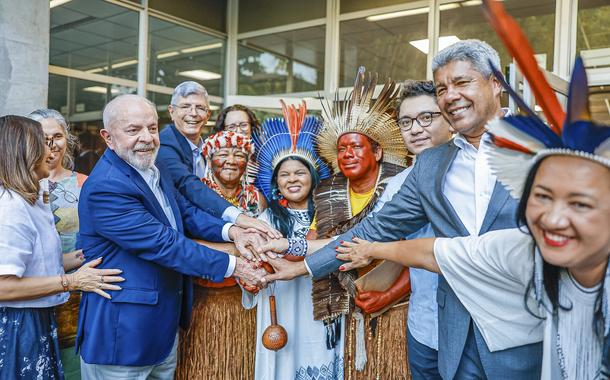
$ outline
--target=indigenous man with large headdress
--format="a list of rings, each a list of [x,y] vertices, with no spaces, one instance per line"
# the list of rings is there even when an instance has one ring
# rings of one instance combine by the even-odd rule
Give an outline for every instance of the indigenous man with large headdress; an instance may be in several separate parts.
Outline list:
[[[392,103],[398,92],[395,82],[388,80],[378,96],[373,101],[373,95],[377,81],[377,74],[365,76],[365,71],[362,66],[358,72],[353,91],[349,99],[341,102],[337,97],[332,104],[327,101],[323,112],[324,126],[317,138],[317,147],[320,155],[334,169],[334,175],[320,183],[314,195],[317,221],[313,227],[318,238],[330,238],[348,230],[370,214],[384,191],[398,191],[387,187],[389,179],[401,172],[407,164],[407,153],[398,127],[392,114]],[[406,313],[403,307],[390,308],[410,292],[408,271],[387,262],[369,267],[358,273],[334,273],[313,283],[314,318],[326,322],[331,344],[339,328],[338,323],[340,315],[348,315],[346,329],[346,378],[403,378],[407,376],[406,349],[403,336]],[[382,310],[364,318],[358,306],[367,300],[357,296],[359,291],[382,291]],[[365,345],[364,324],[367,324]],[[400,334],[394,340],[390,334]]]

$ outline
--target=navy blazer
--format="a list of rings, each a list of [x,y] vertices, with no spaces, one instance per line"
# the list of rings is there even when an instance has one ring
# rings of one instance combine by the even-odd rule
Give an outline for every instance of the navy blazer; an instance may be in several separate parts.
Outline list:
[[[186,138],[178,130],[173,124],[165,127],[160,134],[160,141],[161,145],[157,159],[157,163],[164,163],[168,170],[174,185],[184,197],[199,208],[216,217],[221,218],[224,211],[229,207],[234,207],[203,183],[193,172],[193,158],[191,148]]]
[[[120,268],[126,281],[121,283],[122,291],[108,291],[113,299],[109,300],[94,293],[83,292],[79,313],[77,345],[85,362],[95,364],[138,366],[153,365],[162,362],[170,352],[179,326],[188,327],[192,305],[192,275],[218,282],[223,280],[230,260],[226,254],[201,246],[184,236],[184,230],[196,237],[211,241],[221,241],[224,222],[207,214],[191,204],[175,190],[163,164],[159,164],[160,184],[170,204],[178,230],[173,229],[156,198],[140,174],[111,150],[107,149],[85,183],[80,194],[79,211],[80,228],[78,246],[83,249],[87,262],[103,256],[100,268]]]
[[[375,241],[395,241],[415,232],[430,222],[436,237],[468,236],[469,232],[465,227],[443,191],[446,174],[457,154],[459,149],[452,140],[439,146],[427,149],[420,153],[412,170],[398,192],[383,207],[379,212],[363,221],[314,254],[306,257],[306,262],[314,277],[321,277],[336,270],[343,262],[336,258],[335,248],[340,241],[350,241],[353,236]],[[453,379],[460,363],[471,324],[471,317],[442,275],[438,279],[437,301],[439,308],[439,352],[438,361],[439,371],[443,379]],[[540,343],[517,347],[493,353],[489,351],[479,330],[474,326],[474,336],[485,373],[489,379],[540,379],[542,344]],[[495,230],[517,227],[516,216],[517,202],[500,183],[496,182],[479,234]]]

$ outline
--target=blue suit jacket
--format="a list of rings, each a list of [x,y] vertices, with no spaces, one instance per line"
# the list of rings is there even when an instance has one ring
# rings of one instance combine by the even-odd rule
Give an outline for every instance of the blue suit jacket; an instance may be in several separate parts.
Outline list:
[[[157,165],[161,173],[160,184],[171,206],[178,230],[173,229],[156,198],[140,174],[111,150],[107,149],[85,183],[80,194],[79,211],[80,229],[78,246],[83,249],[87,262],[103,256],[100,268],[120,268],[126,281],[120,284],[122,291],[109,291],[113,299],[108,300],[94,293],[84,292],[80,306],[77,345],[85,362],[97,364],[140,366],[158,364],[170,353],[179,326],[188,327],[192,303],[191,275],[222,282],[229,263],[228,255],[197,244],[184,236],[185,229],[193,236],[212,241],[222,241],[222,221],[209,215],[195,207],[176,191],[162,164]]]
[[[225,200],[203,183],[193,172],[193,158],[191,148],[187,140],[177,129],[174,125],[168,125],[160,132],[160,141],[161,145],[157,159],[157,163],[163,163],[167,168],[174,185],[184,197],[201,209],[216,217],[221,218],[224,211],[232,205]]]
[[[343,262],[336,259],[335,248],[340,241],[350,241],[353,236],[376,241],[395,241],[415,232],[430,222],[436,237],[468,236],[469,234],[456,212],[443,192],[446,173],[457,155],[459,148],[451,141],[442,145],[427,149],[419,154],[413,169],[398,192],[394,196],[380,211],[371,217],[366,218],[351,230],[340,236],[336,240],[314,254],[306,257],[306,263],[316,278],[337,270]],[[443,277],[439,276],[437,299],[439,310],[439,370],[443,379],[453,379],[458,368],[469,332],[471,317]],[[477,346],[484,369],[488,378],[495,379],[539,379],[542,359],[542,343],[490,353],[476,325],[474,330]],[[517,203],[500,183],[496,182],[479,234],[494,230],[516,227],[516,211]]]

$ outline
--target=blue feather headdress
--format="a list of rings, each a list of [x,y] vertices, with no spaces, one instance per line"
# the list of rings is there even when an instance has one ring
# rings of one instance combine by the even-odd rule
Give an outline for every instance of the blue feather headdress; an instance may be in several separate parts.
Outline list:
[[[500,182],[504,184],[515,198],[520,198],[529,169],[542,158],[552,155],[570,155],[589,159],[610,168],[610,126],[596,124],[591,119],[588,102],[588,85],[584,66],[581,57],[575,63],[569,89],[567,115],[563,126],[552,128],[545,124],[501,78],[501,74],[497,76],[509,93],[517,102],[527,116],[511,116],[491,121],[487,127],[495,146],[490,153],[490,167]]]
[[[298,109],[293,106],[288,107],[282,102],[284,118],[271,118],[264,121],[261,128],[253,134],[252,138],[255,148],[255,161],[257,165],[256,185],[268,200],[272,198],[271,190],[272,186],[271,181],[274,171],[279,163],[288,156],[300,157],[310,163],[318,173],[321,179],[329,177],[331,173],[329,167],[320,159],[314,147],[315,141],[322,124],[315,116],[306,116],[306,106],[304,101]]]

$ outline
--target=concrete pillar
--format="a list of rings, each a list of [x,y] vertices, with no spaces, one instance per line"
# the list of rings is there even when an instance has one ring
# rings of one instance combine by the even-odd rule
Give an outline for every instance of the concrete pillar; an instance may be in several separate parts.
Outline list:
[[[47,105],[50,25],[50,9],[48,0],[0,0],[0,115],[12,114],[25,115],[34,110]]]

